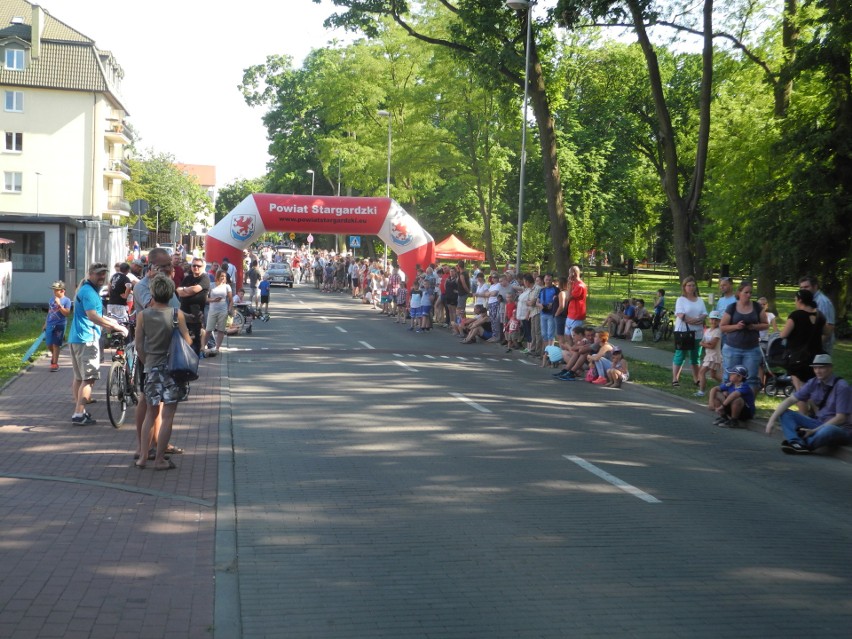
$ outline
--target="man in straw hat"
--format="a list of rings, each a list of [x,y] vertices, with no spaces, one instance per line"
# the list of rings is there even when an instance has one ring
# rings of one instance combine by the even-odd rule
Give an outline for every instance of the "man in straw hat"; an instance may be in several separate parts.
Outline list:
[[[811,367],[816,375],[791,396],[781,403],[767,422],[766,433],[770,434],[779,417],[785,438],[781,445],[782,451],[788,454],[809,454],[818,448],[826,446],[832,447],[852,444],[852,392],[847,382],[833,373],[833,365],[831,355],[819,354],[814,357]],[[798,412],[788,410],[794,403],[798,404]]]

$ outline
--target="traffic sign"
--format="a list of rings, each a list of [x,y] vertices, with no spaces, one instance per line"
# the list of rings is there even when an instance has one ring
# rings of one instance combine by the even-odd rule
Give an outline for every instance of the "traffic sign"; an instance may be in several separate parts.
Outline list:
[[[360,236],[350,236],[349,239],[349,246],[354,249],[357,248],[361,248],[361,243]]]
[[[309,234],[307,238],[308,243],[311,244],[313,243],[314,239],[313,235],[311,234]]]
[[[295,240],[296,236],[296,234],[292,232],[289,235],[290,240]]]

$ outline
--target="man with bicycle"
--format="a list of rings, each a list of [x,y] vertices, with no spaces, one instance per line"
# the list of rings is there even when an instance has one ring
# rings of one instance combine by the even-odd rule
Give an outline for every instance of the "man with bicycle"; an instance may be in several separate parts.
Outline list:
[[[94,263],[89,267],[87,279],[80,285],[75,296],[71,326],[68,340],[74,375],[72,391],[75,402],[75,408],[71,421],[76,426],[94,425],[97,421],[84,409],[90,400],[94,382],[99,378],[101,357],[100,344],[101,329],[106,328],[126,336],[129,330],[109,317],[103,317],[103,307],[100,292],[106,281],[109,270],[108,265],[101,263]]]
[[[193,339],[192,348],[199,355],[202,347],[201,336],[204,320],[204,312],[210,287],[210,278],[204,271],[205,264],[203,259],[196,257],[192,260],[190,267],[190,273],[184,277],[181,285],[175,290],[180,300],[180,307],[185,316],[187,327]]]

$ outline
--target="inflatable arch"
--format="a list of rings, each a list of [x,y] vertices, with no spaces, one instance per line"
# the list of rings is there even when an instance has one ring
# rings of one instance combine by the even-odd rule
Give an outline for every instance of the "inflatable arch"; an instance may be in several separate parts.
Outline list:
[[[205,257],[208,262],[219,261],[226,257],[238,268],[238,281],[242,281],[243,250],[265,232],[289,232],[357,235],[377,235],[398,257],[398,262],[409,283],[415,279],[417,264],[424,268],[434,260],[434,239],[396,201],[387,198],[348,197],[265,194],[252,194],[247,197],[208,232],[205,245]]]

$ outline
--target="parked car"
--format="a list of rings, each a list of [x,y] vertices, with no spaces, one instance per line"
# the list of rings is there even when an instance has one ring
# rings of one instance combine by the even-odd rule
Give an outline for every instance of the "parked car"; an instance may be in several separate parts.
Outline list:
[[[292,288],[294,283],[294,277],[290,264],[283,262],[270,264],[268,271],[267,269],[266,275],[271,285],[276,285],[287,286]]]

